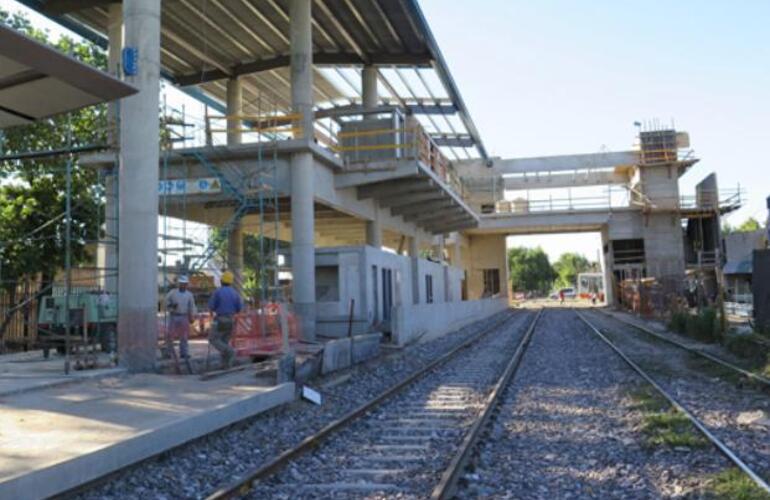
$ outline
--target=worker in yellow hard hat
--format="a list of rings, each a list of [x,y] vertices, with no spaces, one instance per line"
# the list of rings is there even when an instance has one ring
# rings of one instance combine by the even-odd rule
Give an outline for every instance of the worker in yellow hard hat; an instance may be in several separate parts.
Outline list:
[[[226,271],[220,278],[221,286],[211,296],[208,303],[209,310],[216,316],[209,335],[209,341],[220,353],[222,357],[223,368],[231,367],[235,357],[235,352],[230,344],[230,340],[234,327],[234,315],[242,311],[242,301],[240,295],[232,286],[234,279],[233,273]]]

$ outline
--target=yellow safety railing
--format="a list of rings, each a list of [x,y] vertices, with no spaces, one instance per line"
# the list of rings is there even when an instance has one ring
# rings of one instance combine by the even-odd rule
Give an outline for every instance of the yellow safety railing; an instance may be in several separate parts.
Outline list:
[[[272,115],[238,114],[230,115],[205,115],[208,133],[289,133],[296,136],[302,133],[304,127],[292,124],[302,121],[303,114],[299,113],[292,114]],[[227,122],[228,126],[224,128],[213,128],[208,124],[213,120],[222,120]],[[252,122],[256,125],[234,127],[230,125],[233,122]],[[261,125],[266,123],[266,127]]]

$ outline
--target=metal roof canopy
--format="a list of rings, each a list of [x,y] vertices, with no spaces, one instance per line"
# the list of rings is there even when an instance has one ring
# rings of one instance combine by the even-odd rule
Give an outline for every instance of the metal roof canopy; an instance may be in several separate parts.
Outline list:
[[[427,96],[417,96],[407,84],[408,95],[401,95],[394,82],[380,71],[380,82],[391,96],[380,96],[383,104],[393,100],[417,113],[442,111],[438,116],[445,119],[448,130],[440,129],[427,113],[439,143],[447,147],[466,148],[475,147],[482,158],[487,158],[486,150],[424,16],[416,0],[314,0],[312,17],[315,73],[315,99],[320,109],[358,102],[360,87],[352,93],[344,91],[317,68],[326,66],[337,68],[371,64],[384,68],[413,68],[435,72],[446,96],[437,96],[423,80]],[[242,76],[244,93],[244,113],[257,114],[267,111],[259,100],[275,103],[280,111],[289,111],[291,104],[289,65],[289,23],[288,0],[165,0],[162,7],[161,60],[164,77],[179,86],[200,85],[206,94],[223,103],[226,97],[225,78]],[[19,0],[25,4],[83,36],[104,46],[108,18],[107,7],[119,0]],[[446,116],[453,113],[458,115],[465,133],[458,133]]]
[[[103,72],[0,24],[0,128],[27,124],[57,114],[124,97],[138,92],[135,88]]]

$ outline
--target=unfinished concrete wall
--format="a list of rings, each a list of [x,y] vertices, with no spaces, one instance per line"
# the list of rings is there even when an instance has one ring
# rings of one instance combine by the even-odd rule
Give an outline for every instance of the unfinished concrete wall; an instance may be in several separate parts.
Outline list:
[[[450,302],[439,304],[406,304],[394,308],[394,314],[392,340],[398,345],[404,345],[418,340],[423,341],[429,340],[501,311],[508,307],[508,297],[477,300]]]
[[[678,171],[676,165],[665,165],[661,166],[645,166],[641,167],[639,172],[640,184],[640,189],[649,200],[654,204],[657,209],[663,209],[678,210],[679,204]]]
[[[497,234],[491,235],[469,235],[468,240],[468,251],[462,254],[463,266],[467,273],[468,300],[474,300],[482,298],[484,294],[484,270],[497,270],[500,278],[500,296],[508,297],[508,271],[506,251],[506,235]]]
[[[354,300],[352,330],[355,335],[375,330],[392,331],[393,308],[405,305],[414,305],[412,281],[413,277],[413,263],[412,258],[368,246],[316,248],[316,272],[317,334],[329,337],[347,336],[350,319],[351,300]],[[416,259],[417,278],[420,283],[418,302],[430,306],[460,300],[463,270],[421,259]],[[426,304],[426,276],[430,276],[433,283],[433,303]],[[383,284],[383,269],[390,278],[390,300],[386,301],[384,295],[388,287]]]
[[[648,277],[684,276],[685,266],[684,244],[680,220],[678,214],[651,214],[646,217],[643,234],[644,240],[646,273]]]

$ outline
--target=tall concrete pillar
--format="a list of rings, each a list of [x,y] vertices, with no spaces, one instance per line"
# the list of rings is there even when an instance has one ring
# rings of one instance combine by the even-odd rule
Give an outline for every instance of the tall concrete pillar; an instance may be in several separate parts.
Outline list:
[[[380,220],[379,208],[376,201],[375,202],[374,220],[366,221],[366,244],[379,249],[382,247],[382,230]]]
[[[408,252],[410,257],[419,257],[419,245],[418,238],[415,236],[411,236],[413,237],[409,237],[409,245]]]
[[[462,242],[462,236],[459,232],[455,232],[454,237],[454,244],[452,264],[453,266],[461,268],[462,266],[462,250],[461,246]]]
[[[372,66],[364,66],[362,73],[362,104],[365,109],[371,109],[378,106],[378,96],[377,73],[376,67]]]
[[[413,304],[419,304],[420,302],[419,289],[420,291],[419,283],[420,285],[419,266],[418,262],[419,256],[419,240],[416,234],[415,236],[410,237],[409,242],[410,269],[411,273],[411,281],[413,300]]]
[[[377,71],[375,67],[371,66],[364,66],[362,73],[362,104],[365,109],[371,109],[376,107],[378,103],[377,76]],[[375,206],[375,215],[373,220],[366,222],[366,241],[367,245],[377,248],[382,248],[382,231],[379,214],[379,208],[374,200]]]
[[[434,256],[438,261],[442,262],[444,261],[445,239],[445,235],[441,234],[442,235],[437,236],[435,241],[435,245],[433,247],[433,252]]]
[[[119,298],[118,349],[120,364],[132,371],[148,371],[154,368],[156,358],[158,289],[157,235],[158,231],[159,129],[160,21],[161,2],[157,0],[123,0],[123,12],[125,31],[125,46],[136,50],[138,58],[137,73],[126,77],[126,82],[140,89],[138,93],[124,99],[121,104],[119,194]]]
[[[226,88],[227,140],[227,145],[230,146],[241,144],[242,140],[242,120],[233,118],[242,115],[243,108],[242,83],[238,76],[227,80]],[[228,235],[228,246],[227,265],[229,269],[234,275],[235,285],[237,289],[242,290],[243,276],[243,234],[241,221],[238,221],[236,225],[231,229]]]
[[[118,283],[117,277],[118,265],[117,257],[118,233],[118,183],[116,178],[119,169],[107,166],[104,170],[105,188],[105,232],[103,240],[99,243],[97,251],[98,265],[100,269],[100,284],[101,288],[111,294],[116,294]],[[117,3],[108,5],[108,73],[120,79],[121,52],[123,45],[123,14],[122,5]],[[114,102],[108,104],[108,143],[117,150],[120,138],[118,128],[119,104]]]
[[[608,228],[603,228],[601,235],[602,246],[601,259],[601,270],[603,275],[605,296],[606,304],[611,306],[615,304],[614,289],[614,275],[612,271],[613,265],[611,242],[608,235]]]
[[[314,236],[314,169],[312,153],[308,151],[301,151],[293,154],[291,158],[291,195],[293,296],[295,312],[301,317],[301,335],[307,340],[313,340],[315,336],[315,259]],[[313,98],[311,0],[290,0],[290,42],[291,90],[293,113],[301,115],[298,125],[301,129],[300,135],[309,145],[313,139]]]
[[[242,140],[242,120],[232,118],[242,115],[242,104],[243,100],[242,95],[242,81],[237,77],[227,79],[226,91],[227,135],[227,146],[241,144]]]

